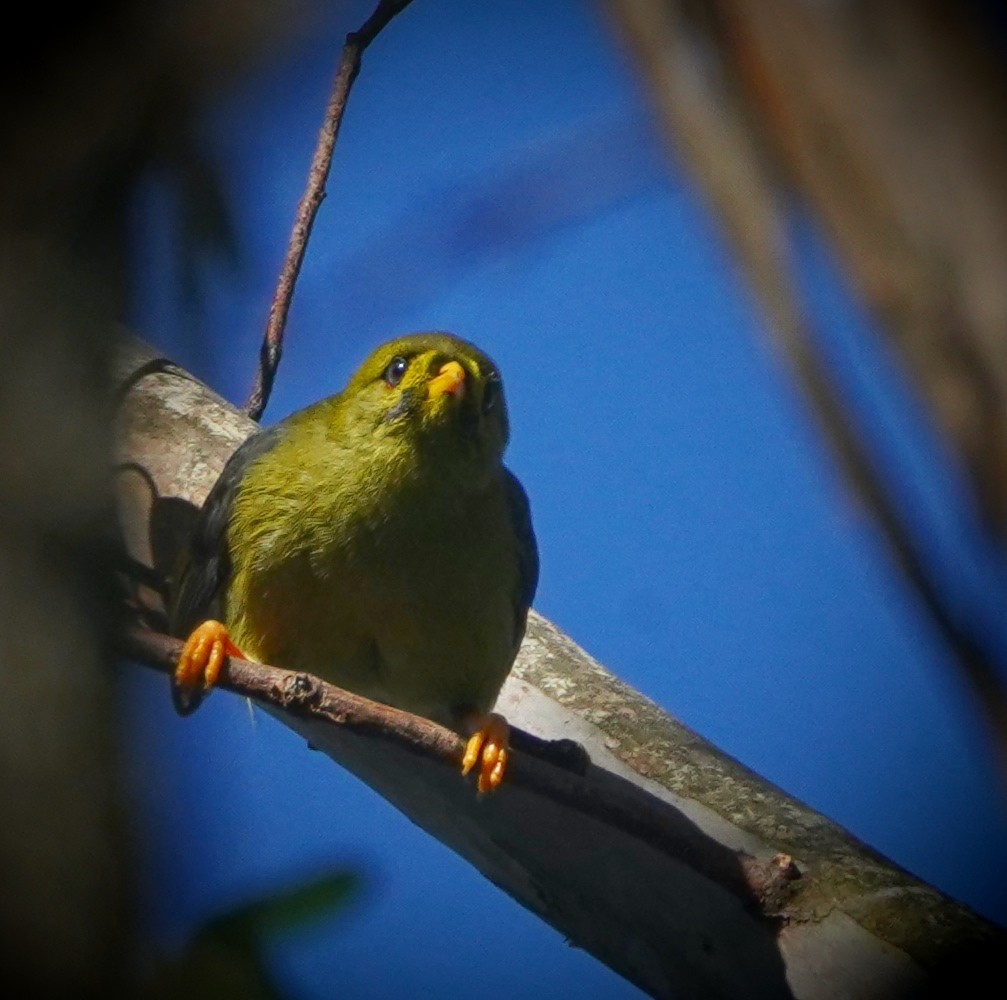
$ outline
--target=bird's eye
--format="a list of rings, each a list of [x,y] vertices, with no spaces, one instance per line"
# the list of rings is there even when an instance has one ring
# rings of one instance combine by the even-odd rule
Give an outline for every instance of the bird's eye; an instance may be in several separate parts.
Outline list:
[[[489,413],[494,409],[498,402],[501,389],[501,384],[499,376],[495,372],[491,372],[486,380],[483,392],[482,407],[484,413]]]
[[[408,359],[402,356],[396,356],[385,369],[383,377],[387,385],[391,388],[398,386],[402,379],[408,367]]]

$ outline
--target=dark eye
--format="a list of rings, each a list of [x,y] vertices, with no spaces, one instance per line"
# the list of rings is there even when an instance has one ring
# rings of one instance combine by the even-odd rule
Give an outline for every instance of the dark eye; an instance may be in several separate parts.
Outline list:
[[[484,413],[488,413],[494,409],[498,402],[501,390],[501,382],[498,374],[492,372],[487,376],[483,392],[482,408]]]
[[[385,370],[383,377],[387,385],[391,388],[396,387],[401,381],[408,367],[408,359],[401,356],[395,356]]]

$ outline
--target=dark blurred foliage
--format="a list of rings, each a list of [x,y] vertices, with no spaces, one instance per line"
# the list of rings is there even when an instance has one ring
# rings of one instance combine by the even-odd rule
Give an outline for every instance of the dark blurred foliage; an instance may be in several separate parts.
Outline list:
[[[109,581],[115,556],[109,487],[112,447],[108,375],[130,268],[122,221],[142,172],[155,163],[174,181],[181,218],[201,221],[182,228],[197,242],[227,235],[223,197],[195,139],[194,116],[216,87],[290,38],[308,7],[257,0],[165,1],[140,5],[119,0],[60,8],[26,8],[9,20],[0,45],[0,340],[4,376],[0,383],[0,795],[5,813],[0,833],[0,988],[12,996],[131,996],[135,973],[130,867],[137,850],[120,788],[109,638],[115,613]]]
[[[188,945],[180,955],[159,960],[144,976],[141,993],[145,1000],[168,1000],[183,996],[190,1000],[237,997],[247,1000],[284,1000],[289,994],[283,990],[270,970],[267,961],[267,947],[281,936],[296,932],[324,919],[329,919],[341,912],[360,889],[358,876],[350,872],[336,871],[281,890],[275,894],[234,908],[209,920],[195,932]]]

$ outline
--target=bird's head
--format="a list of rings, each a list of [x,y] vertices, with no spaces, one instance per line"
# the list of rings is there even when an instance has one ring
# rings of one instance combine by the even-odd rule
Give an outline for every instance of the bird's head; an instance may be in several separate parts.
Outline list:
[[[502,383],[497,366],[485,353],[466,341],[444,333],[422,333],[399,338],[376,349],[355,374],[341,396],[351,404],[354,422],[363,422],[375,440],[398,440],[419,452],[447,452],[470,467],[471,472],[499,464],[508,438],[508,422]]]

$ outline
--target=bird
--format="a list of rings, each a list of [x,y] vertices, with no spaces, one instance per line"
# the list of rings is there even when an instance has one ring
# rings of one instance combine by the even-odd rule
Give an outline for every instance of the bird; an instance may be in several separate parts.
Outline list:
[[[462,774],[475,770],[478,792],[492,792],[502,783],[508,761],[509,727],[504,717],[491,711],[520,646],[538,581],[539,558],[527,494],[502,460],[510,432],[502,380],[497,365],[477,346],[446,332],[402,336],[375,348],[341,391],[256,432],[232,454],[202,507],[171,587],[169,630],[185,640],[171,683],[177,709],[190,712],[217,680],[228,655],[312,674],[370,699],[431,719],[466,737]]]

